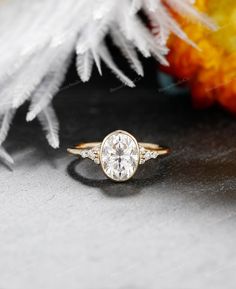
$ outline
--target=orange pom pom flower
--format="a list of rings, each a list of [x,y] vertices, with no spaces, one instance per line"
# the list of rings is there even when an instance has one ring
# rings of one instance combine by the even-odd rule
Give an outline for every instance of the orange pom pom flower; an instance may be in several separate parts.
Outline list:
[[[190,46],[172,34],[169,41],[170,52],[168,56],[168,60],[171,66],[167,68],[162,69],[180,79],[186,79],[191,87],[193,103],[195,107],[200,108],[208,107],[214,103],[218,103],[227,109],[236,114],[236,0],[196,0],[196,7],[205,12],[214,19],[219,26],[219,30],[215,32],[210,32],[202,26],[187,22],[182,19],[182,27],[191,40],[196,43],[199,48],[199,51]]]

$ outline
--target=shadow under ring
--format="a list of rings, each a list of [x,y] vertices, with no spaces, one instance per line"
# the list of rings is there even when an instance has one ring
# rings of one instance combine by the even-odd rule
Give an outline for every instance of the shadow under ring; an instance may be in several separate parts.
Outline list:
[[[87,177],[80,174],[77,168],[81,162],[85,161],[85,159],[77,158],[79,159],[74,160],[70,163],[69,164],[67,168],[67,173],[75,180],[80,182],[81,183],[90,187],[101,188],[117,185],[117,183],[115,183],[111,180],[106,178],[105,174],[103,179],[92,179]],[[151,185],[155,183],[156,183],[160,176],[160,174],[156,174],[148,177],[144,176],[144,177],[140,176],[139,178],[135,178],[135,177],[131,179],[126,182],[122,182],[118,184],[124,186],[127,184],[131,185],[135,187],[144,187],[147,185]],[[137,176],[140,175],[137,172]],[[145,171],[148,169],[146,167]],[[151,168],[148,165],[149,169]]]

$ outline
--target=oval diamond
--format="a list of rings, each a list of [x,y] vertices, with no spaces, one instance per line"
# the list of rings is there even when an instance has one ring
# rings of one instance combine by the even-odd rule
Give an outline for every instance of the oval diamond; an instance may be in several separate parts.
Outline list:
[[[131,178],[135,173],[139,164],[139,148],[138,144],[136,140],[133,136],[128,133],[124,131],[115,131],[107,136],[104,140],[101,147],[100,159],[102,167],[106,175],[110,178],[116,181],[125,181]]]

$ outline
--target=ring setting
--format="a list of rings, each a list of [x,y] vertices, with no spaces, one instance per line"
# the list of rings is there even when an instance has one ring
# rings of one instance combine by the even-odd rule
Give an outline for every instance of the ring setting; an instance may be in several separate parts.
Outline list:
[[[143,164],[147,161],[152,159],[156,159],[159,155],[165,155],[169,153],[169,148],[164,148],[156,144],[148,143],[138,143],[134,136],[127,132],[122,130],[118,130],[113,132],[106,136],[102,142],[81,143],[71,149],[68,149],[68,152],[74,155],[80,156],[83,158],[88,158],[96,163],[96,164],[101,165],[103,171],[107,177],[116,182],[124,182],[132,178],[135,174],[139,166]]]

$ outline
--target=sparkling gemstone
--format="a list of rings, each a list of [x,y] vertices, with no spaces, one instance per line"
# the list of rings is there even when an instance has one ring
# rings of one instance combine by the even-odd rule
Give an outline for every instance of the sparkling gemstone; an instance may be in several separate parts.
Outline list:
[[[116,131],[107,136],[104,140],[101,147],[101,164],[106,175],[110,178],[116,181],[125,181],[129,179],[133,176],[137,169],[139,162],[139,148],[138,144],[133,136],[126,132],[122,131]]]

